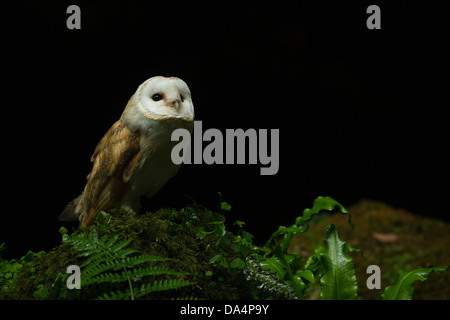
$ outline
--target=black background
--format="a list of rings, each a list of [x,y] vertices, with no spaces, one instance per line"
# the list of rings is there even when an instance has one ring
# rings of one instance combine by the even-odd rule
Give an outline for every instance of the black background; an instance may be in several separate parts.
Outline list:
[[[86,176],[91,170],[90,156],[101,137],[120,116],[129,98],[141,83],[155,75],[178,76],[187,82],[192,93],[197,120],[203,120],[203,129],[280,129],[280,169],[275,176],[259,176],[260,165],[187,165],[150,201],[145,201],[145,209],[151,211],[166,206],[180,208],[194,200],[214,210],[218,209],[220,196],[233,206],[227,221],[243,220],[260,243],[265,242],[278,225],[289,225],[318,195],[330,195],[347,207],[362,198],[380,200],[416,213],[448,220],[449,140],[447,100],[450,49],[446,13],[439,5],[423,1],[305,1],[278,3],[258,1],[243,3],[173,2],[165,4],[149,1],[41,2],[29,1],[2,8],[2,138],[3,204],[0,222],[0,243],[7,242],[6,257],[19,257],[29,250],[49,250],[60,243],[58,216],[66,204],[83,190]],[[81,30],[68,30],[66,9],[72,3],[81,7]],[[372,3],[381,7],[381,30],[368,30],[366,9]]]

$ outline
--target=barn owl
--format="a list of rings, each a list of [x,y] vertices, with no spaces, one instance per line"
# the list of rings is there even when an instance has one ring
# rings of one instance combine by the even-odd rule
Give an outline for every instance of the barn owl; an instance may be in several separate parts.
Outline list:
[[[98,144],[91,158],[94,167],[88,177],[83,193],[69,204],[59,217],[61,221],[80,220],[80,226],[86,226],[91,224],[100,210],[107,210],[115,208],[122,208],[136,212],[140,209],[140,196],[146,196],[151,197],[161,189],[171,177],[177,173],[179,166],[174,164],[171,160],[171,150],[176,142],[171,142],[171,135],[174,129],[183,128],[192,131],[194,116],[194,108],[190,91],[186,83],[181,79],[174,77],[167,78],[158,76],[149,79],[140,85],[135,93],[130,99],[120,118],[107,132]]]

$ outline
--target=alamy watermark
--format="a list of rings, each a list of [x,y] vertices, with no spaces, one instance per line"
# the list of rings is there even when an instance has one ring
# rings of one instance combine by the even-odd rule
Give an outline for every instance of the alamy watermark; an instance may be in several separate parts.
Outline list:
[[[225,136],[219,129],[211,128],[203,132],[202,127],[202,121],[194,121],[193,140],[189,131],[182,128],[177,129],[172,132],[171,141],[179,141],[172,150],[171,155],[172,162],[178,165],[183,163],[186,164],[245,164],[248,157],[248,164],[261,164],[260,175],[275,175],[279,169],[279,129],[270,129],[270,153],[269,150],[269,134],[268,129],[261,129],[257,130],[252,128],[246,130],[240,129],[225,129]],[[193,143],[193,158],[191,150],[191,140]],[[203,142],[209,142],[203,149]]]
[[[69,30],[77,29],[81,29],[81,10],[79,6],[75,5],[71,5],[67,7],[66,12],[66,13],[71,15],[66,19],[66,25]]]
[[[379,6],[375,5],[371,5],[367,8],[366,13],[371,14],[367,19],[366,24],[367,28],[370,30],[377,29],[381,29],[381,10]]]
[[[81,10],[79,6],[75,5],[71,5],[66,8],[66,13],[71,15],[66,19],[66,25],[69,30],[81,29]],[[366,25],[369,30],[377,29],[381,29],[381,10],[379,6],[375,5],[371,5],[367,7],[366,12],[367,14],[371,14],[366,21]]]
[[[367,288],[371,290],[376,289],[381,289],[381,271],[379,266],[375,265],[371,265],[367,267],[366,272],[368,274],[372,274],[368,278],[366,282]],[[66,285],[68,289],[81,289],[81,271],[79,266],[75,265],[71,265],[67,267],[67,273],[72,275],[66,280]]]
[[[81,271],[79,266],[75,265],[71,265],[67,267],[66,273],[71,274],[66,281],[66,285],[68,289],[72,290],[73,289],[81,289]]]

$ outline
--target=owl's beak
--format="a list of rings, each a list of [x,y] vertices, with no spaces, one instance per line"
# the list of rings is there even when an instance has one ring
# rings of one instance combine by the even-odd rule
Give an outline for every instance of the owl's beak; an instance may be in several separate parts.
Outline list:
[[[171,104],[171,107],[175,109],[177,112],[179,109],[181,104],[181,100],[179,99],[174,100]]]

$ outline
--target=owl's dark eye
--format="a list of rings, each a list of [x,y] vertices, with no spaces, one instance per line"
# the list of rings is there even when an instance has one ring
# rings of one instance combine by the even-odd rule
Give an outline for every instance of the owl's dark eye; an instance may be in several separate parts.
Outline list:
[[[152,96],[152,100],[155,101],[159,101],[164,97],[160,94],[155,94]]]
[[[184,102],[184,98],[182,94],[181,96],[180,94],[181,102]]]

